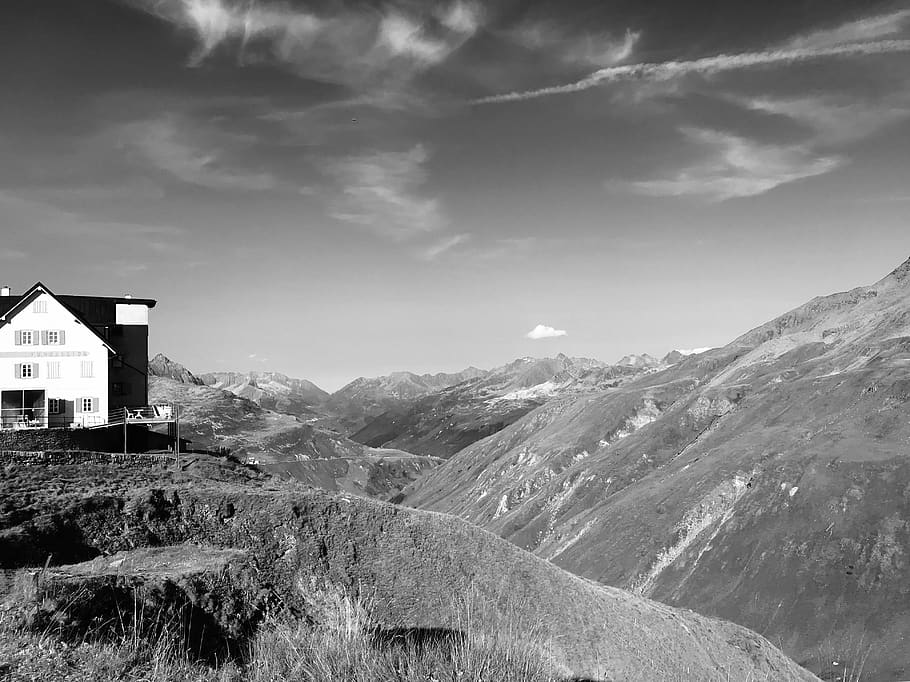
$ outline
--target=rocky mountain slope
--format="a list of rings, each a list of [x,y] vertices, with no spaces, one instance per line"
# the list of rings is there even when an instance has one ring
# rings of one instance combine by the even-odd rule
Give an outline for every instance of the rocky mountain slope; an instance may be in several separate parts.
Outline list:
[[[109,601],[121,592],[126,604],[137,602],[127,592],[190,600],[199,620],[206,615],[210,627],[234,638],[249,636],[268,600],[295,615],[319,623],[321,595],[341,590],[369,600],[373,619],[387,636],[415,631],[458,638],[467,605],[475,626],[492,628],[534,641],[571,678],[603,680],[744,680],[807,681],[817,679],[791,662],[764,638],[739,626],[673,608],[579,578],[484,531],[449,516],[407,509],[360,498],[258,480],[234,471],[217,481],[174,470],[137,468],[129,478],[118,464],[91,462],[84,466],[37,466],[25,476],[15,470],[0,479],[0,499],[18,500],[21,505],[0,515],[0,556],[7,568],[34,565],[50,552],[56,562],[95,561],[50,571],[49,580],[75,597],[57,602],[57,620],[72,625],[115,610]],[[106,599],[80,599],[80,582]],[[219,573],[210,580],[203,579],[205,565]],[[155,590],[141,592],[147,581]]]
[[[555,398],[587,393],[618,386],[648,370],[642,366],[610,366],[595,360],[568,357],[561,354],[554,358],[522,358],[441,391],[398,406],[378,416],[351,437],[368,445],[406,449],[411,452],[447,458],[476,441],[496,433],[537,407]]]
[[[358,378],[335,392],[324,405],[324,409],[335,417],[345,432],[351,434],[364,427],[369,421],[388,410],[398,408],[424,396],[434,393],[467,380],[476,378],[483,375],[485,371],[470,367],[460,372],[418,375],[410,372],[396,372],[389,375],[373,378]]]
[[[878,283],[814,300],[738,338],[726,347],[683,359],[670,368],[592,396],[552,400],[495,435],[471,445],[406,491],[407,504],[458,514],[575,573],[663,601],[736,621],[778,642],[794,659],[829,677],[863,660],[866,681],[904,679],[910,674],[906,607],[910,578],[910,260]]]
[[[167,363],[159,362],[150,367],[152,372],[165,371],[165,376],[150,375],[149,400],[153,403],[177,403],[180,409],[181,437],[189,438],[193,449],[228,448],[236,457],[245,458],[264,471],[289,477],[319,487],[385,498],[397,494],[400,488],[437,463],[435,458],[419,457],[399,450],[372,448],[350,440],[335,432],[303,421],[295,416],[272,411],[236,394],[194,382],[196,378],[179,364],[166,359]],[[177,380],[171,376],[186,377],[187,381]]]

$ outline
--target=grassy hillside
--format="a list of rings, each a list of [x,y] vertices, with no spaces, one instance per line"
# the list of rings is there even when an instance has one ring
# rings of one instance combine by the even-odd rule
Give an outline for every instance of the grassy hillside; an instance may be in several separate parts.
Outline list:
[[[494,639],[506,623],[516,624],[507,641],[539,641],[536,651],[560,671],[594,679],[814,680],[758,635],[735,625],[664,606],[616,588],[604,587],[575,576],[487,532],[447,515],[411,510],[371,500],[266,480],[236,465],[220,480],[188,472],[137,470],[133,479],[100,463],[90,468],[63,465],[34,467],[27,476],[4,471],[2,498],[28,502],[6,508],[0,520],[0,554],[8,568],[40,565],[53,552],[52,564],[92,559],[89,565],[50,569],[44,583],[58,590],[72,586],[52,609],[57,623],[92,622],[84,610],[104,608],[105,600],[77,598],[94,584],[110,585],[123,605],[183,599],[203,621],[231,631],[242,643],[249,626],[258,627],[257,606],[279,605],[282,613],[313,623],[327,623],[325,603],[318,595],[342,591],[354,601],[369,605],[374,631],[394,640],[396,633],[442,633],[452,642],[465,639],[464,609],[475,615],[476,629]],[[223,550],[249,558],[230,560],[228,573],[205,564]],[[179,547],[179,563],[169,553],[136,555],[137,547]],[[213,595],[234,593],[230,577],[235,575],[248,598],[235,601]],[[211,587],[203,588],[179,565],[196,567]],[[158,555],[158,568],[140,563]],[[243,609],[225,608],[235,602]]]

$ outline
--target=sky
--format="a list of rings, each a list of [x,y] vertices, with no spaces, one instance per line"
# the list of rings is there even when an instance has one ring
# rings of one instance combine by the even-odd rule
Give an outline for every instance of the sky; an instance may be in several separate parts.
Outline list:
[[[692,1],[346,0],[3,0],[0,17],[0,280],[20,293],[39,279],[59,294],[123,295],[158,299],[151,317],[150,346],[196,371],[275,370],[335,389],[354,378],[408,369],[419,373],[493,367],[522,356],[576,355],[614,361],[627,354],[721,345],[812,297],[875,282],[910,255],[910,0]]]

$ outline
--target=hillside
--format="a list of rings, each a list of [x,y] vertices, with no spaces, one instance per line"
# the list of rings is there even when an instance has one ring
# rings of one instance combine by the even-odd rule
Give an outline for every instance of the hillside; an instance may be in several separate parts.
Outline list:
[[[0,481],[0,498],[24,502],[0,515],[0,553],[6,568],[34,565],[51,551],[56,564],[94,559],[92,563],[53,569],[41,581],[50,589],[69,598],[43,600],[39,608],[54,609],[53,618],[71,628],[98,622],[99,617],[142,599],[166,609],[168,600],[190,599],[197,621],[241,644],[260,621],[266,598],[303,621],[318,623],[326,615],[324,595],[341,590],[369,601],[378,636],[401,637],[404,631],[442,634],[457,640],[467,608],[475,627],[535,644],[570,677],[598,680],[654,680],[661,679],[810,681],[815,678],[782,656],[767,640],[741,627],[663,605],[579,578],[457,518],[296,486],[284,486],[236,474],[219,482],[183,471],[137,469],[132,481],[116,463],[84,465],[36,466],[24,476],[14,470]]]
[[[726,347],[683,359],[670,368],[596,395],[550,401],[495,435],[471,445],[407,490],[406,504],[458,514],[575,573],[675,605],[730,619],[782,643],[784,651],[813,670],[832,676],[846,662],[866,658],[866,680],[905,679],[910,673],[904,599],[910,579],[910,471],[906,455],[910,432],[910,260],[877,284],[814,300],[738,338]]]
[[[385,498],[396,495],[400,488],[437,463],[433,458],[419,457],[398,450],[371,448],[350,440],[337,433],[302,421],[297,417],[268,410],[245,398],[206,385],[175,380],[167,376],[150,376],[149,399],[151,403],[179,403],[181,419],[181,436],[190,439],[192,449],[228,448],[235,456],[246,459],[262,470],[323,488]],[[168,370],[182,376],[179,364],[169,361]]]
[[[646,371],[647,367],[629,366],[610,366],[595,360],[568,357],[561,354],[554,358],[522,358],[446,389],[401,405],[378,416],[350,437],[371,446],[401,448],[412,452],[446,458],[475,442],[501,430],[544,403],[555,398],[588,393],[616,387]]]

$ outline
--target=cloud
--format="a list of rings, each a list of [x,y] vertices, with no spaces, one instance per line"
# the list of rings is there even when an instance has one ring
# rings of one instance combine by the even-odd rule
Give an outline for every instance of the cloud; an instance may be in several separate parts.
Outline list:
[[[560,60],[568,64],[603,67],[617,64],[629,58],[642,33],[628,30],[621,39],[607,33],[578,36],[550,21],[526,22],[506,34],[510,38],[527,49],[536,50],[547,50],[556,53]]]
[[[457,234],[442,240],[426,248],[420,252],[420,257],[424,260],[434,260],[445,253],[458,246],[470,240],[471,234]]]
[[[420,196],[419,191],[427,179],[426,164],[430,155],[423,145],[419,144],[404,152],[382,151],[364,155],[351,156],[326,162],[324,170],[342,186],[331,215],[338,220],[367,227],[382,235],[402,239],[439,230],[445,225],[438,199]]]
[[[901,10],[890,14],[866,18],[844,24],[835,28],[816,31],[803,36],[798,36],[790,40],[786,45],[791,48],[819,48],[880,39],[895,35],[902,31],[905,23],[910,19],[910,10]]]
[[[526,338],[534,340],[567,336],[567,331],[556,329],[550,326],[539,324],[536,327],[526,334]]]
[[[626,185],[636,192],[652,196],[698,196],[717,201],[763,194],[781,185],[833,171],[845,162],[843,158],[835,156],[817,156],[807,146],[763,144],[732,134],[714,130],[697,128],[685,128],[681,131],[690,141],[707,149],[708,157],[705,161],[687,168],[668,178],[633,182]]]
[[[903,23],[910,15],[909,10],[849,23],[837,28],[795,38],[782,46],[767,50],[719,55],[692,60],[641,63],[603,68],[578,81],[538,89],[500,94],[477,99],[474,104],[486,104],[528,100],[546,96],[579,92],[615,82],[632,81],[666,82],[692,74],[708,76],[729,71],[791,64],[829,58],[901,53],[910,51],[910,39],[877,39],[897,33]]]
[[[121,0],[195,34],[198,45],[190,60],[191,65],[199,65],[220,48],[233,48],[241,59],[259,61],[265,57],[290,68],[302,76],[364,86],[376,86],[377,80],[404,80],[444,60],[474,34],[480,26],[481,14],[477,5],[459,0],[433,11],[432,5],[410,4],[408,12],[392,7],[354,9],[337,2],[333,11],[324,14],[278,2],[239,0]]]
[[[124,145],[138,153],[143,159],[154,167],[185,183],[222,191],[261,191],[275,188],[279,183],[272,174],[264,172],[251,172],[234,168],[225,160],[221,151],[214,148],[203,148],[191,138],[197,137],[184,129],[181,121],[176,116],[165,116],[161,118],[127,124],[122,128],[121,135]]]
[[[738,97],[728,98],[733,102],[751,110],[788,118],[810,128],[813,132],[815,142],[824,145],[836,145],[855,141],[910,116],[910,98],[904,93],[891,95],[879,101],[859,101],[841,96],[809,96],[790,98],[760,97],[746,98]]]
[[[24,251],[15,249],[5,248],[0,251],[0,261],[21,261],[29,258],[29,254]]]

